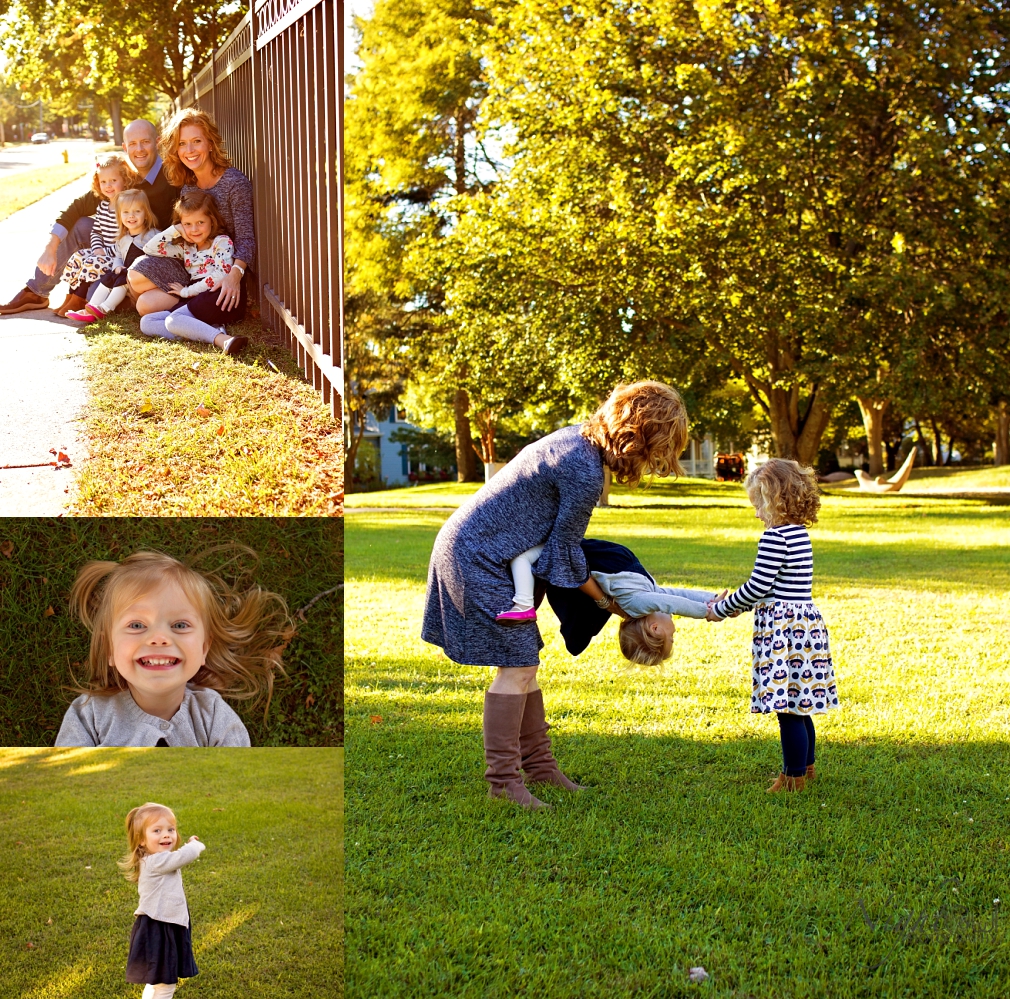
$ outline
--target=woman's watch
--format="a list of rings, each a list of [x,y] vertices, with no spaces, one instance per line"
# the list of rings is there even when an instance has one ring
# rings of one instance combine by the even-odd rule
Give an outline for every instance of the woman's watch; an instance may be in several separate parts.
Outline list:
[[[243,266],[238,264],[233,264],[233,269],[238,270],[243,277],[247,269]]]

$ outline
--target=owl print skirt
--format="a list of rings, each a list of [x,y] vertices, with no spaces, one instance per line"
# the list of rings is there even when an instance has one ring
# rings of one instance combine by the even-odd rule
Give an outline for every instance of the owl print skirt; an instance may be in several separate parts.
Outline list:
[[[826,625],[814,603],[771,600],[757,604],[754,608],[753,663],[751,713],[781,712],[802,715],[825,713],[839,705]]]

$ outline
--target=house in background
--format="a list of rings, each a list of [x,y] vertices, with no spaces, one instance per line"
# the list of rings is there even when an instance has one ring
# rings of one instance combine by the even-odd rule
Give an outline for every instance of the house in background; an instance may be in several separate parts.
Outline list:
[[[405,409],[392,406],[378,414],[368,411],[366,425],[360,448],[371,447],[377,455],[375,466],[384,485],[388,487],[407,486],[425,477],[427,469],[424,463],[413,462],[409,459],[407,445],[390,439],[393,432],[400,428],[422,429],[407,421]],[[436,478],[446,478],[445,474],[440,476],[436,472]]]

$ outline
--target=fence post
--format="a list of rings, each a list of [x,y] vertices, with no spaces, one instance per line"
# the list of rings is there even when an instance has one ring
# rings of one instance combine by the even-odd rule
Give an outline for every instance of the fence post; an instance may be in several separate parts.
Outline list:
[[[263,267],[265,247],[262,237],[263,185],[261,155],[259,138],[262,131],[260,120],[262,102],[259,92],[259,57],[257,52],[258,28],[256,12],[257,0],[250,0],[250,67],[251,89],[254,174],[252,178],[253,188],[255,235],[257,247],[257,257],[254,272],[256,280],[256,295],[261,323],[274,326],[264,307],[265,299],[263,293]]]
[[[211,70],[211,90],[210,97],[212,106],[211,112],[216,121],[218,115],[218,111],[216,101],[216,51],[217,47],[216,36],[216,20],[214,26],[215,30],[212,45],[210,61]]]
[[[344,34],[345,0],[337,0],[336,8],[337,58],[337,116],[338,120],[337,143],[337,200],[338,258],[336,271],[337,319],[336,342],[331,344],[331,358],[338,359],[340,370],[344,369],[344,252],[345,246],[344,223],[344,146],[343,142],[344,120],[344,79],[345,67]],[[335,419],[343,419],[343,409],[344,385],[333,385],[334,397],[331,409]]]

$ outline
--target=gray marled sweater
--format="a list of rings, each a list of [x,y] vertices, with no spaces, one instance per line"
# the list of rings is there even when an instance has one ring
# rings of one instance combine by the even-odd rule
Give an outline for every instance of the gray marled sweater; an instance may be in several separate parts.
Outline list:
[[[252,265],[256,250],[253,210],[253,189],[250,180],[237,168],[229,167],[214,186],[204,191],[212,196],[225,224],[227,234],[231,236],[235,246],[235,258]],[[183,194],[201,189],[193,185],[185,185],[182,189]]]
[[[81,695],[72,702],[65,715],[55,743],[58,747],[84,747],[105,746],[128,747],[154,747],[162,738],[168,746],[195,747],[217,746],[248,747],[250,742],[248,733],[239,717],[217,691],[188,685],[182,704],[170,721],[146,713],[136,704],[129,690],[110,696]]]

